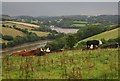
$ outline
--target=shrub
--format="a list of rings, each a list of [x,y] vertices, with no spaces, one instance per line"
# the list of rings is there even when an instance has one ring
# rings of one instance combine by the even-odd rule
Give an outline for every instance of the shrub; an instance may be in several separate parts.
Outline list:
[[[12,39],[13,41],[13,37],[8,35],[5,35],[1,37],[5,40],[11,41]]]
[[[2,47],[2,49],[6,48],[6,43],[3,43],[2,44],[0,43],[0,47]],[[2,46],[1,45],[2,45]]]

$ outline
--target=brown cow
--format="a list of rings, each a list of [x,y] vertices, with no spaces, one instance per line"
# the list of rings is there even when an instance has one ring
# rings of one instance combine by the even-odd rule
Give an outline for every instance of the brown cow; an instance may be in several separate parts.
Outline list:
[[[25,51],[20,51],[12,53],[11,55],[13,56],[20,55],[24,52],[26,51],[24,50]]]
[[[40,48],[36,48],[38,49],[32,50],[23,51],[12,53],[12,56],[18,55],[23,56],[31,56],[39,54],[41,52]]]

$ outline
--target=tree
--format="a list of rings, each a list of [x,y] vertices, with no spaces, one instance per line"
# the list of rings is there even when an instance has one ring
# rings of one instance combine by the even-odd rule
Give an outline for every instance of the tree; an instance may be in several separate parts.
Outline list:
[[[11,42],[7,42],[7,47],[10,47],[15,46],[14,42],[10,41]]]
[[[53,41],[54,42],[46,43],[48,44],[44,47],[47,48],[49,47],[52,51],[56,51],[61,49],[65,46],[66,42],[65,36],[63,37],[62,37]]]
[[[78,31],[76,35],[77,35],[77,39],[81,40],[89,37],[103,32],[105,31],[103,26],[99,25],[100,26],[96,25],[97,26],[93,25],[89,25],[89,26],[82,28]]]
[[[72,46],[74,46],[76,42],[76,38],[72,35],[68,35],[68,37],[66,39],[66,44],[70,49],[74,47]]]

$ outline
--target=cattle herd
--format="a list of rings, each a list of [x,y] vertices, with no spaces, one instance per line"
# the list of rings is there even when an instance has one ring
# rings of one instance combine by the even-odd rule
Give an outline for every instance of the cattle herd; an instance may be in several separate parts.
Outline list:
[[[17,56],[15,55],[24,56],[36,56],[34,55],[39,56],[46,55],[47,53],[51,53],[51,51],[48,47],[46,50],[43,50],[42,48],[38,48],[33,50],[28,50],[18,51],[11,54],[11,56]],[[97,49],[99,46],[100,45],[102,44],[102,41],[98,40],[90,40],[86,42],[87,48],[85,49],[90,50]],[[120,46],[120,44],[116,43],[117,44],[112,44],[101,47],[102,48],[119,48]],[[62,51],[64,50],[60,50],[60,52]],[[55,52],[56,52],[56,51],[55,50]],[[58,52],[58,51],[57,50],[57,52]]]

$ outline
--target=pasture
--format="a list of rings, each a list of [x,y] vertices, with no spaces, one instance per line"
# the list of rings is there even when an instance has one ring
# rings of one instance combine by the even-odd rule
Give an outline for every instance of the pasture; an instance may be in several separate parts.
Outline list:
[[[34,28],[38,28],[40,26],[36,25],[27,23],[19,22],[7,21],[5,22],[15,23],[13,24],[18,24],[31,27]]]
[[[118,31],[120,31],[120,28],[117,28],[115,29],[101,33],[93,36],[85,39],[81,41],[84,41],[96,39],[106,39],[106,40],[110,39],[114,39],[118,37]]]
[[[45,32],[37,31],[30,31],[37,34],[37,36],[41,37],[46,36],[50,33],[49,32]]]
[[[2,78],[5,79],[118,79],[118,49],[98,49],[96,50],[75,50],[59,52],[55,52],[48,54],[44,56],[30,56],[26,57],[18,56],[3,56],[2,60]]]
[[[120,30],[120,28],[118,28],[108,31],[106,31],[102,33],[89,37],[78,42],[76,44],[74,47],[77,47],[81,42],[91,40],[98,40],[105,39],[105,40],[118,38],[119,37],[118,33]]]
[[[22,36],[26,35],[22,32],[12,28],[8,28],[2,27],[2,33],[3,35],[7,35],[15,37],[18,36]]]
[[[34,28],[31,28],[31,27],[19,24],[8,22],[4,22],[5,25],[11,26],[16,25],[17,28],[26,29],[30,30]]]
[[[35,27],[39,27],[33,24],[33,25],[32,24],[27,24],[26,22],[24,26],[24,23],[20,23],[20,22],[12,22],[12,21],[6,21],[6,22],[4,22],[4,24],[12,27],[13,25],[16,25],[17,28],[26,29],[30,32],[36,33],[36,34],[41,37],[46,36],[49,34],[49,32],[33,31],[31,29],[34,29]],[[16,30],[12,28],[7,28],[5,27],[6,28],[2,27],[2,31],[3,33],[7,33],[7,35],[9,35],[14,37],[19,34],[16,34],[16,35],[12,33],[13,31],[10,30],[15,30],[14,33],[19,30]],[[21,35],[18,36],[24,36],[22,35],[23,33]],[[11,33],[8,33],[8,32],[11,32]],[[9,31],[7,32],[7,31]],[[35,26],[35,27],[34,26]],[[9,30],[8,30],[9,29]],[[20,32],[20,31],[19,31]],[[19,33],[20,34],[20,33]],[[15,35],[15,36],[14,35]]]
[[[83,27],[87,25],[85,24],[73,24],[70,26],[75,27]]]

